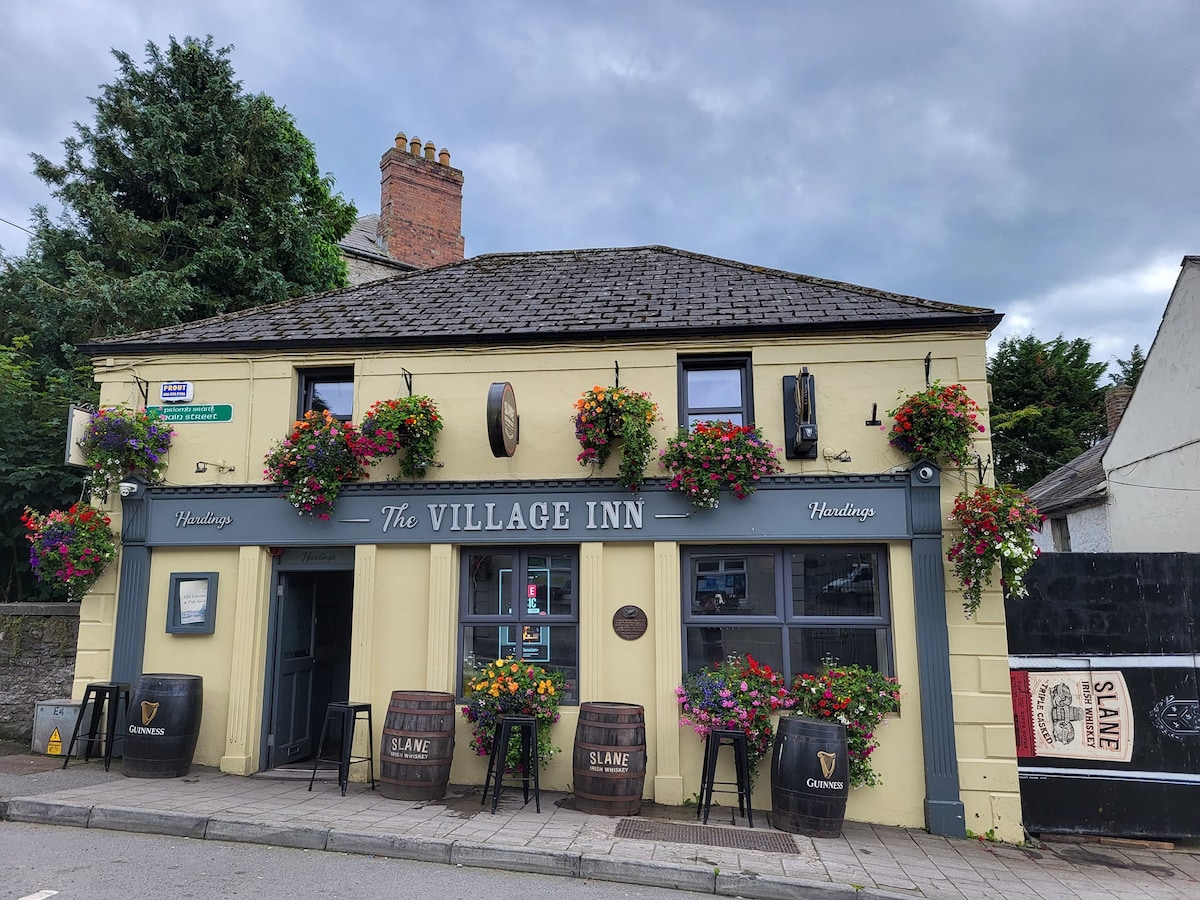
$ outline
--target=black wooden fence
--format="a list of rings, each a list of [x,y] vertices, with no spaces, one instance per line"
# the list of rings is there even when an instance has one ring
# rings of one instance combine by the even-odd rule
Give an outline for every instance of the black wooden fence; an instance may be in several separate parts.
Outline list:
[[[1200,837],[1200,696],[1197,677],[1200,648],[1200,554],[1055,554],[1042,555],[1025,578],[1029,596],[1006,601],[1019,776],[1025,825],[1030,833],[1079,833],[1134,837]]]

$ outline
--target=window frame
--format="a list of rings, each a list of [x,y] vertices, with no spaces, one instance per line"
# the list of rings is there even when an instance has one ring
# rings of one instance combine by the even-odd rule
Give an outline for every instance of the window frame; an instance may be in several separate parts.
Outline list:
[[[579,704],[578,693],[580,638],[580,621],[579,600],[580,550],[578,545],[465,545],[459,548],[459,564],[460,568],[457,635],[457,651],[458,663],[455,689],[457,702],[465,702],[463,687],[463,674],[466,663],[466,629],[473,627],[518,627],[533,622],[548,626],[563,625],[573,627],[575,636],[575,697],[563,697],[561,705],[574,706]],[[571,560],[571,583],[570,612],[541,615],[531,615],[521,600],[519,586],[527,582],[530,557],[539,555],[569,556]],[[470,565],[472,555],[483,553],[494,555],[510,555],[513,559],[510,599],[514,613],[483,614],[470,612],[471,597],[470,586],[471,582]],[[551,660],[550,667],[564,668]]]
[[[754,426],[754,413],[752,375],[752,357],[748,354],[687,356],[678,356],[677,367],[678,424],[690,430],[692,417],[707,421],[725,421],[735,414],[741,415],[743,425]],[[688,389],[688,373],[706,370],[736,370],[740,373],[741,387],[741,407],[696,407],[689,404]]]
[[[345,383],[351,386],[351,411],[345,415],[334,414],[334,417],[342,421],[350,421],[353,417],[355,378],[355,367],[351,366],[332,366],[313,368],[298,369],[297,420],[303,419],[306,412],[312,409],[316,386],[321,383]]]
[[[778,630],[783,671],[789,682],[803,670],[790,658],[793,635],[812,629],[844,628],[857,631],[884,631],[881,653],[883,657],[881,668],[885,675],[895,675],[894,621],[892,613],[889,547],[885,544],[866,543],[750,544],[693,545],[680,547],[681,581],[681,647],[683,671],[689,672],[689,631],[704,628],[753,628]],[[876,554],[878,615],[806,615],[793,613],[791,555],[797,552],[831,551],[847,554]],[[695,559],[736,557],[740,556],[772,556],[775,597],[775,615],[723,613],[717,620],[694,611],[692,601],[697,592]]]

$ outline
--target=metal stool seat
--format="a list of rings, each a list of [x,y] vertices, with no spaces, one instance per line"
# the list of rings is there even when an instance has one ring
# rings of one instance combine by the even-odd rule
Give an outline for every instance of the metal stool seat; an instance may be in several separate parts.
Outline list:
[[[735,787],[738,798],[738,811],[747,817],[749,827],[753,829],[753,814],[751,800],[750,773],[747,736],[743,731],[732,729],[713,729],[705,739],[704,759],[697,817],[703,816],[703,823],[707,824],[715,785]],[[719,750],[723,745],[733,748],[736,782],[714,782]],[[718,790],[717,793],[734,793],[730,790]]]
[[[104,771],[109,771],[116,734],[119,702],[124,702],[123,723],[128,717],[130,694],[130,684],[107,681],[90,683],[86,686],[71,738],[68,744],[63,765],[64,770],[70,761],[77,741],[84,745],[84,760],[89,761],[96,746],[103,746]],[[80,737],[80,731],[89,702],[93,703],[89,727],[85,736]],[[105,726],[102,733],[99,725],[103,715]]]
[[[490,784],[492,792],[491,813],[496,813],[500,794],[508,773],[512,772],[507,765],[507,755],[510,742],[514,735],[519,735],[520,748],[517,769],[507,780],[511,783],[520,782],[523,788],[524,804],[528,804],[530,797],[530,783],[532,781],[536,812],[540,813],[540,787],[539,780],[540,758],[538,748],[536,717],[523,715],[501,715],[499,720],[489,760],[481,804],[486,801]]]
[[[346,795],[351,764],[368,763],[371,790],[375,790],[373,754],[373,728],[371,704],[363,702],[336,701],[328,704],[308,789],[311,791],[320,762],[335,762],[338,766],[338,781],[342,796]],[[365,713],[368,730],[368,756],[352,756],[352,748],[356,726],[362,713]],[[340,748],[337,756],[325,754],[325,743],[331,724],[336,718],[341,732]]]

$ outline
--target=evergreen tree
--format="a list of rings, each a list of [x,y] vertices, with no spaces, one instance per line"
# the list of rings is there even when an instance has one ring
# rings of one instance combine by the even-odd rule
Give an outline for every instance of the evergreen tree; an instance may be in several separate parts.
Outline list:
[[[62,142],[66,157],[59,163],[34,154],[35,172],[63,209],[56,219],[43,205],[33,209],[34,235],[24,255],[0,258],[0,514],[0,600],[44,597],[48,591],[32,580],[20,514],[26,504],[42,512],[78,500],[81,477],[63,465],[68,402],[96,402],[89,369],[73,346],[100,337],[161,327],[345,286],[346,267],[337,245],[355,221],[355,207],[332,191],[333,179],[319,172],[313,146],[299,131],[291,115],[265,95],[246,93],[235,79],[228,48],[214,48],[212,39],[186,38],[161,49],[149,42],[144,67],[117,50],[118,77],[92,99],[96,119]]]
[[[0,341],[23,333],[33,336],[37,351],[53,354],[67,364],[60,347],[102,336],[160,327],[344,286],[347,272],[336,242],[348,232],[357,214],[352,204],[332,192],[332,179],[319,173],[313,146],[298,130],[292,116],[263,94],[247,94],[234,76],[228,48],[214,49],[212,39],[187,38],[164,49],[148,42],[144,68],[122,52],[113,50],[120,76],[94,97],[95,123],[75,125],[76,134],[63,142],[65,158],[60,164],[34,153],[35,171],[64,209],[56,221],[42,206],[33,209],[35,235],[25,256],[11,262],[0,284]]]
[[[987,367],[992,388],[991,424],[993,432],[993,453],[997,483],[1011,483],[1025,489],[1084,451],[1105,434],[1106,424],[1102,391],[1097,382],[1107,365],[1090,361],[1091,343],[1085,339],[1065,340],[1061,335],[1046,343],[1031,335],[1022,338],[1012,337],[1004,339]]]
[[[1115,375],[1110,374],[1110,380],[1113,385],[1127,385],[1131,388],[1135,387],[1141,375],[1146,360],[1139,345],[1135,344],[1130,353],[1129,359],[1125,360],[1118,357],[1117,362],[1119,373]]]

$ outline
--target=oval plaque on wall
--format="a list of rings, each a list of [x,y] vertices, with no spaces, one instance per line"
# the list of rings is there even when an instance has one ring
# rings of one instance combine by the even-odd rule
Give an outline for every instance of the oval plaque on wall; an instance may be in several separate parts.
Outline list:
[[[648,621],[645,611],[634,605],[627,605],[619,608],[613,616],[613,630],[620,637],[627,640],[635,640],[641,637],[647,631]]]
[[[519,441],[519,421],[513,388],[508,382],[503,383],[494,383],[490,386],[487,400],[486,421],[490,447],[494,457],[512,457]]]

